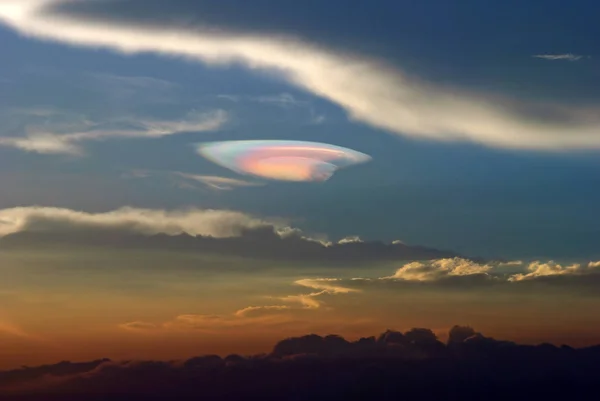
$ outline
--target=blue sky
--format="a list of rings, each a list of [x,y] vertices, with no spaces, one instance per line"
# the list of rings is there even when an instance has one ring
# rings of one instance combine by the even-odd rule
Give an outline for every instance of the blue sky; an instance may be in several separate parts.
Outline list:
[[[83,154],[50,153],[8,145],[0,147],[0,208],[39,205],[99,213],[125,206],[171,210],[186,207],[231,209],[263,216],[285,217],[307,232],[325,234],[334,239],[350,235],[451,249],[471,255],[503,257],[590,258],[600,256],[598,227],[600,122],[598,115],[599,43],[600,29],[594,19],[600,8],[594,1],[508,1],[500,2],[466,1],[456,6],[444,1],[309,2],[225,1],[83,1],[18,15],[9,6],[25,7],[29,2],[0,1],[0,39],[4,53],[0,71],[1,138],[20,138],[41,130],[58,136],[93,127],[113,132],[111,138],[80,142]],[[287,139],[317,141],[348,147],[373,156],[372,162],[340,171],[326,183],[278,183],[220,191],[208,187],[182,188],[163,174],[173,172],[246,179],[198,157],[192,145],[206,140]],[[339,70],[329,68],[326,82],[309,81],[323,75],[293,76],[313,66],[302,59],[291,73],[273,71],[275,50],[260,50],[254,41],[248,48],[249,60],[231,64],[225,55],[220,65],[207,64],[209,49],[198,59],[180,57],[194,45],[175,40],[171,55],[161,55],[152,43],[134,44],[129,55],[116,52],[120,27],[161,32],[167,29],[208,38],[221,35],[236,40],[260,36],[264,43],[280,43],[281,37],[292,37],[301,54],[334,55]],[[220,110],[227,116],[217,129],[185,131],[159,137],[119,138],[117,133],[143,121],[149,124],[189,121]],[[63,27],[88,21],[106,27],[104,47],[37,29],[57,16],[64,19]],[[150,172],[146,178],[131,179],[132,171]],[[482,98],[494,113],[477,108]],[[359,66],[356,73],[341,70],[344,65]],[[535,57],[565,55],[561,60]],[[389,73],[392,78],[378,82],[378,77]],[[326,85],[341,76],[335,88]],[[414,93],[403,92],[416,82]],[[353,92],[345,91],[347,78]],[[266,68],[260,57],[269,58]]]

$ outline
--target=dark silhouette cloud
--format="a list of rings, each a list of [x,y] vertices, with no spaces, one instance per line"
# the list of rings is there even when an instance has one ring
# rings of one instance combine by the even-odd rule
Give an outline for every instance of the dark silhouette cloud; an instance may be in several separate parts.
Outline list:
[[[277,232],[273,225],[254,228],[242,228],[239,236],[223,238],[187,234],[175,235],[160,234],[152,235],[143,235],[112,229],[102,229],[47,231],[42,232],[26,231],[8,235],[0,239],[0,249],[60,247],[68,249],[85,246],[91,246],[127,249],[156,249],[200,252],[256,258],[294,260],[356,262],[383,260],[406,260],[448,258],[458,256],[453,252],[418,246],[412,246],[397,242],[389,244],[376,241],[371,242],[351,241],[327,244],[302,236],[300,232],[293,231],[284,235]]]
[[[596,367],[600,360],[600,346],[576,349],[564,345],[559,347],[550,344],[524,345],[489,338],[466,326],[454,326],[450,331],[447,344],[440,342],[431,330],[422,328],[411,329],[405,333],[389,330],[378,336],[349,341],[337,335],[319,336],[314,334],[280,341],[269,354],[249,356],[231,355],[224,358],[214,355],[196,357],[183,361],[130,361],[118,362],[105,359],[86,363],[67,362],[35,368],[24,368],[0,373],[0,399],[5,400],[162,400],[172,399],[241,400],[395,400],[399,399],[422,400],[455,400],[554,399],[566,396],[570,399],[591,396],[597,391]]]

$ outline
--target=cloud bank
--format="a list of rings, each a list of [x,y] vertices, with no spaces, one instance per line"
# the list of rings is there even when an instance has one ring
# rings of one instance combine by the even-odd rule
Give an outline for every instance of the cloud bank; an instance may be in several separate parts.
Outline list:
[[[68,2],[61,0],[3,0],[0,4],[0,22],[26,36],[83,47],[108,49],[126,54],[153,53],[198,61],[213,66],[239,64],[251,69],[276,72],[293,85],[333,102],[346,110],[351,119],[400,135],[437,141],[467,141],[498,148],[547,150],[600,149],[600,118],[599,107],[595,105],[579,106],[530,102],[473,93],[432,84],[411,76],[398,69],[362,56],[345,54],[293,39],[281,37],[263,37],[210,30],[144,25],[135,21],[120,22],[91,15],[87,18],[81,15],[75,18],[56,10],[57,5],[69,6]]]
[[[0,373],[0,394],[11,400],[21,399],[62,401],[78,399],[177,400],[205,399],[216,400],[343,400],[384,400],[408,398],[421,401],[445,399],[450,400],[478,399],[485,392],[488,400],[527,400],[550,394],[547,398],[588,399],[596,390],[596,373],[593,367],[600,363],[599,347],[575,348],[548,344],[522,345],[485,336],[468,326],[454,326],[449,330],[447,343],[442,342],[431,329],[414,328],[404,332],[388,330],[376,336],[364,337],[353,342],[333,333],[325,336],[312,334],[280,340],[268,354],[247,356],[233,355],[226,356],[208,355],[173,361],[142,360],[114,361],[107,359],[76,363],[65,361],[52,365],[22,368]]]
[[[185,233],[192,235],[219,237],[239,236],[246,229],[265,227],[277,227],[280,223],[257,218],[240,212],[224,210],[195,209],[172,211],[133,208],[127,207],[104,213],[90,213],[59,208],[43,207],[20,207],[0,210],[0,237],[21,232],[45,232],[49,233],[72,232],[84,230],[107,230],[146,235],[162,234],[173,235]]]
[[[347,242],[327,242],[307,235],[297,228],[291,227],[284,218],[263,218],[232,210],[190,209],[179,210],[145,209],[127,207],[107,212],[93,213],[61,208],[43,207],[20,207],[0,210],[0,247],[9,248],[55,247],[70,249],[77,246],[128,249],[169,250],[199,252],[273,260],[310,261],[354,263],[369,262],[376,260],[416,260],[460,256],[453,252],[395,242],[390,244],[378,241],[367,242],[357,239]]]

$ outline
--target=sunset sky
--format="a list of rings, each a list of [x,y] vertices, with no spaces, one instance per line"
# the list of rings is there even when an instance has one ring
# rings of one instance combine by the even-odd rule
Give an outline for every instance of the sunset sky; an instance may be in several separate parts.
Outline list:
[[[338,334],[354,339],[390,329],[431,328],[442,338],[454,324],[471,325],[491,336],[528,343],[548,342],[587,345],[600,342],[600,108],[599,4],[592,0],[543,0],[488,2],[477,0],[282,1],[252,0],[0,0],[0,330],[0,369],[60,361],[102,358],[183,358],[194,354],[265,353],[281,338],[309,333]],[[417,245],[448,255],[440,258],[385,256],[418,251]],[[263,141],[234,144],[221,153],[202,153],[206,142]],[[215,238],[196,241],[180,234]],[[337,152],[335,162],[326,152]]]

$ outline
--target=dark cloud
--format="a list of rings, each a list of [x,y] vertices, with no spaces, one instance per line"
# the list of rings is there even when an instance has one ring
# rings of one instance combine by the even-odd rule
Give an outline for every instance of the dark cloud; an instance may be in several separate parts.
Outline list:
[[[269,354],[250,356],[231,355],[224,358],[214,355],[191,358],[185,361],[119,361],[101,360],[85,363],[64,362],[37,368],[25,368],[0,373],[0,390],[9,400],[83,400],[110,399],[145,400],[166,399],[249,400],[394,400],[398,399],[425,400],[441,399],[448,400],[482,399],[491,400],[518,399],[544,399],[544,395],[567,396],[571,399],[592,395],[597,390],[595,366],[600,362],[600,346],[577,349],[547,344],[532,346],[497,340],[485,336],[466,326],[455,326],[450,330],[449,341],[444,345],[430,329],[417,328],[404,332],[389,330],[378,336],[349,341],[337,335],[319,336],[314,334],[280,341]]]
[[[297,230],[282,234],[273,226],[266,225],[258,228],[242,228],[239,236],[226,238],[218,238],[207,236],[194,236],[186,234],[176,235],[159,234],[155,235],[146,235],[134,234],[112,229],[67,230],[36,232],[38,231],[25,231],[0,238],[0,249],[60,247],[68,249],[85,246],[107,247],[121,249],[157,249],[208,253],[257,258],[298,261],[365,262],[369,261],[431,259],[458,256],[452,252],[417,246],[411,246],[400,243],[387,244],[382,242],[364,242],[360,241],[326,244],[304,237]]]

